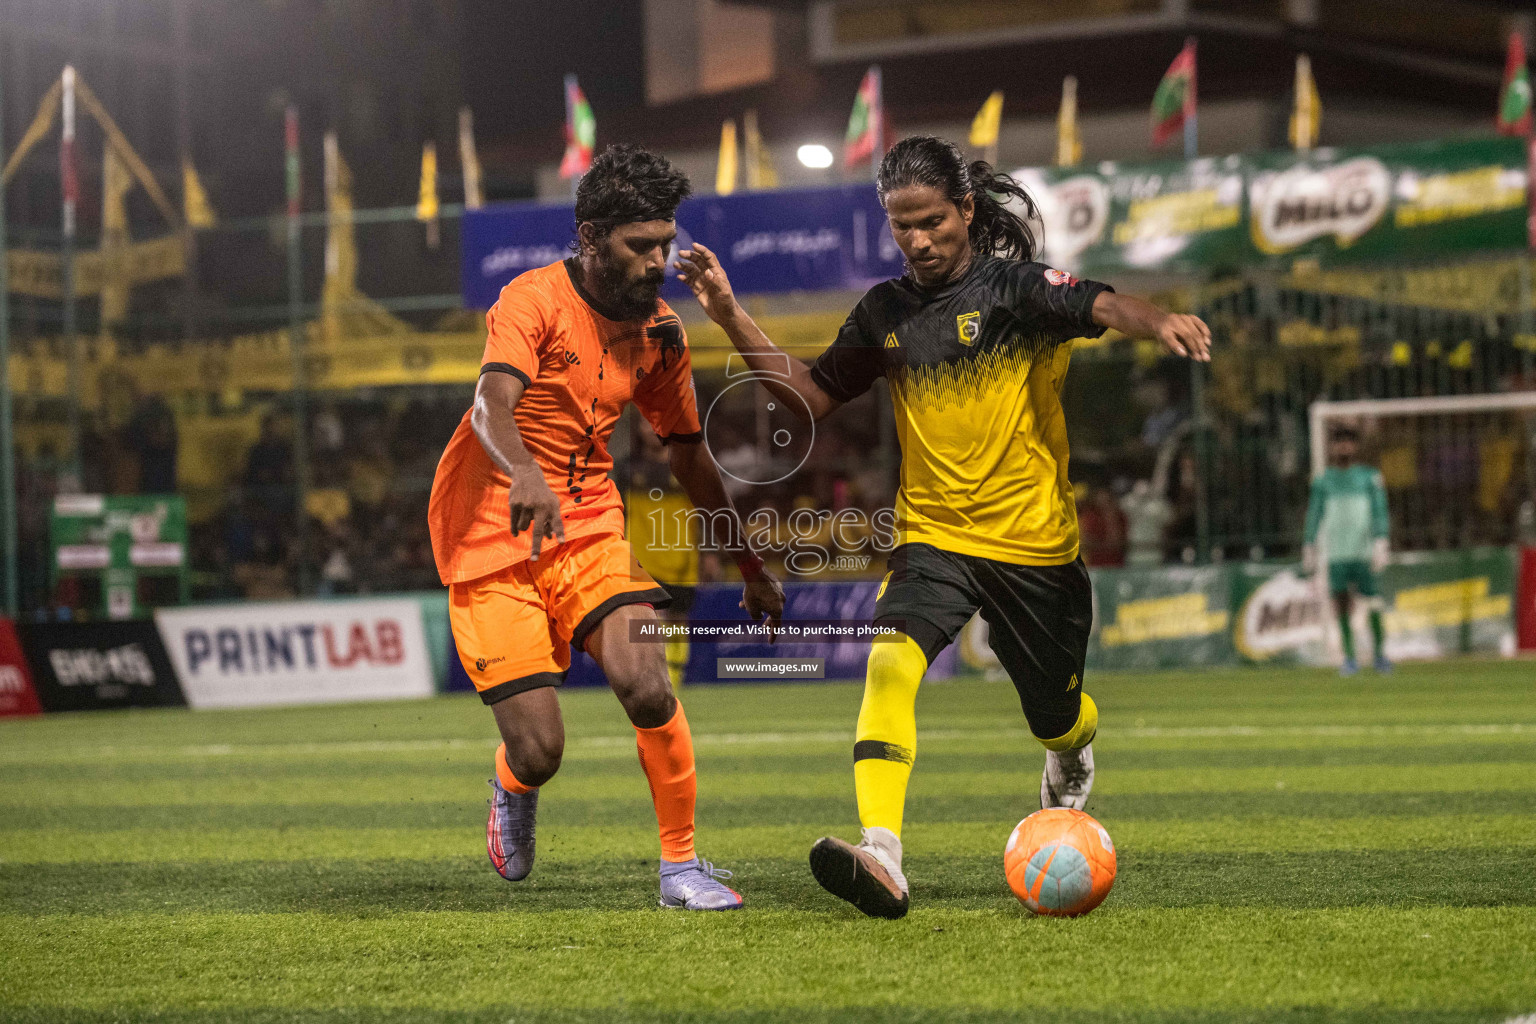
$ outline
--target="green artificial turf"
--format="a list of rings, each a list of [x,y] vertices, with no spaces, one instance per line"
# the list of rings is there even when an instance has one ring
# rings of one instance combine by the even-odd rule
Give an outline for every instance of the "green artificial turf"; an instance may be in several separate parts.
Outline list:
[[[748,908],[740,914],[689,914],[656,908],[655,828],[628,726],[610,694],[588,690],[563,694],[569,738],[563,769],[541,798],[539,865],[525,884],[498,879],[484,857],[484,817],[494,726],[474,698],[259,711],[86,714],[0,723],[0,1021],[355,1022],[858,1021],[1393,1022],[1501,1022],[1536,1011],[1536,665],[1460,662],[1344,681],[1322,672],[1261,670],[1092,678],[1102,713],[1092,811],[1117,839],[1120,877],[1104,906],[1081,920],[1032,919],[1005,889],[1000,852],[1013,824],[1036,807],[1041,749],[1029,737],[1009,684],[976,680],[927,684],[919,698],[919,750],[904,835],[913,912],[901,922],[866,920],[816,887],[804,863],[810,843],[824,832],[857,836],[849,753],[860,688],[849,684],[700,687],[685,692],[700,763],[700,853],[733,871]]]

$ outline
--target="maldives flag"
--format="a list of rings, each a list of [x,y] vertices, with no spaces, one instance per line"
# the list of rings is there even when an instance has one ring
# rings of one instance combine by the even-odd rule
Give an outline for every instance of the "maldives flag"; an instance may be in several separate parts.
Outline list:
[[[1189,38],[1178,55],[1170,65],[1158,86],[1153,99],[1151,111],[1152,133],[1152,146],[1159,147],[1181,130],[1188,119],[1194,116],[1196,97],[1196,74],[1195,39]]]
[[[1532,91],[1523,40],[1519,33],[1511,33],[1509,39],[1506,66],[1497,119],[1498,131],[1502,134],[1516,136],[1527,136],[1531,134],[1533,125],[1532,108]]]
[[[560,166],[560,174],[562,178],[580,177],[591,167],[595,140],[595,118],[589,103],[577,82],[576,74],[567,74],[565,79],[566,120],[565,125],[566,148]]]
[[[845,165],[852,165],[875,158],[877,146],[883,150],[886,146],[883,141],[877,142],[877,136],[883,136],[884,118],[880,70],[878,66],[871,66],[862,79],[849,120],[845,142]]]

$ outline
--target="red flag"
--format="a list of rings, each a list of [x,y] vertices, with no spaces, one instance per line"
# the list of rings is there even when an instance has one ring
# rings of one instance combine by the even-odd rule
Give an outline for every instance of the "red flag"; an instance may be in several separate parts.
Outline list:
[[[580,87],[574,74],[567,74],[565,79],[566,115],[565,131],[566,147],[560,167],[561,178],[581,177],[591,167],[595,142],[595,118],[590,105]]]
[[[1195,40],[1187,39],[1183,48],[1168,68],[1155,93],[1152,106],[1152,146],[1159,147],[1181,130],[1188,119],[1194,117],[1196,101],[1196,73]]]
[[[1530,136],[1533,127],[1532,106],[1532,88],[1527,66],[1524,42],[1520,34],[1512,31],[1509,38],[1506,65],[1497,118],[1497,126],[1500,133],[1513,136]]]
[[[860,83],[845,138],[845,164],[850,166],[876,157],[877,145],[881,150],[879,157],[888,146],[887,123],[883,106],[881,76],[879,66],[871,66]]]
[[[291,218],[297,218],[301,212],[301,184],[299,126],[297,108],[291,104],[285,108],[284,117],[285,161],[285,183],[287,202],[287,215]]]

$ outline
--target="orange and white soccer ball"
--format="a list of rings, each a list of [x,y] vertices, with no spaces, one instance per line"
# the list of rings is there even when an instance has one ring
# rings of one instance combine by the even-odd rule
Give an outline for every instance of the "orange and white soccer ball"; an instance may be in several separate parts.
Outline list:
[[[1037,914],[1053,916],[1077,916],[1091,911],[1107,897],[1116,876],[1116,855],[1110,835],[1093,817],[1079,810],[1054,808],[1038,811],[1022,820],[1011,833],[1004,851],[1004,868],[1010,889],[1027,908]]]

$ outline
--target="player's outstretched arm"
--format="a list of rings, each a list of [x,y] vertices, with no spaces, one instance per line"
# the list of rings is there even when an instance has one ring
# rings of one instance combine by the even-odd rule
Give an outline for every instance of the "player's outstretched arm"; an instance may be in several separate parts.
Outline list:
[[[813,420],[820,420],[842,404],[817,385],[804,362],[785,353],[769,339],[735,299],[728,277],[713,252],[699,242],[679,253],[680,259],[674,263],[678,279],[688,285],[707,315],[722,328],[762,383],[791,410],[809,409]],[[787,378],[783,372],[786,363],[790,369]],[[791,401],[791,396],[799,397],[800,402]]]
[[[700,538],[706,542],[716,542],[734,558],[744,577],[745,585],[741,605],[755,621],[765,616],[776,634],[782,615],[785,598],[781,584],[764,566],[749,544],[745,528],[721,480],[719,470],[706,444],[669,444],[669,463],[673,475],[683,487],[694,507],[704,514],[704,521],[712,533],[723,512],[730,536]]]
[[[1116,330],[1132,338],[1145,338],[1158,340],[1169,353],[1203,362],[1210,362],[1211,336],[1209,328],[1199,317],[1167,312],[1141,298],[1105,291],[1096,296],[1092,312],[1095,324]]]
[[[513,412],[525,389],[521,379],[512,373],[483,372],[478,382],[471,418],[471,426],[488,456],[510,479],[509,510],[512,536],[531,528],[531,560],[537,561],[545,536],[563,543],[564,537],[559,502],[522,440]]]

